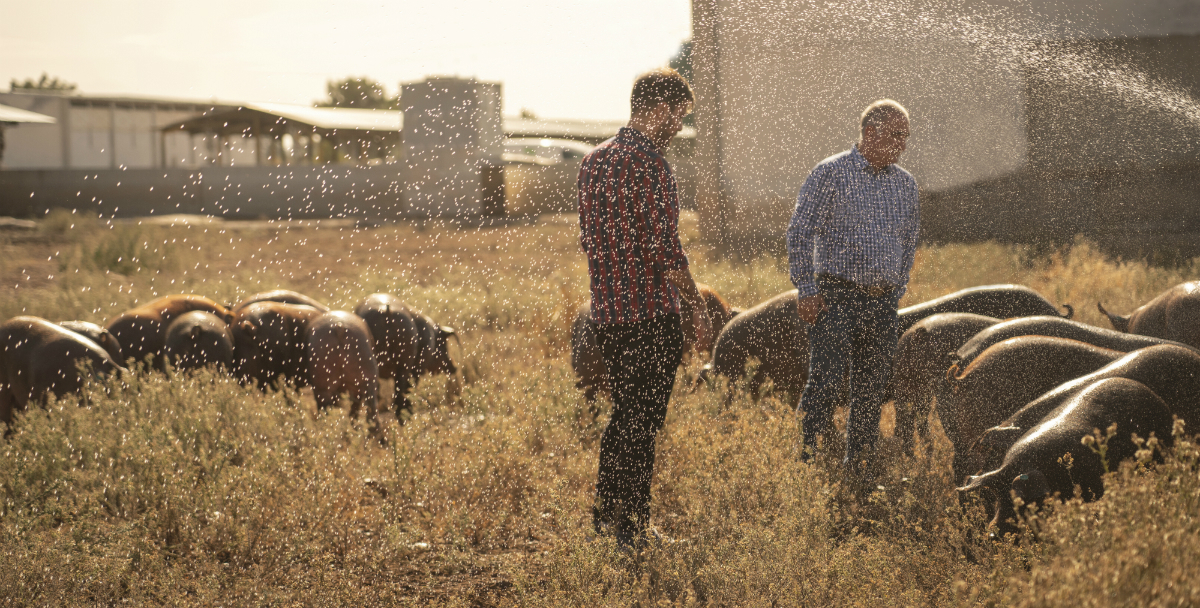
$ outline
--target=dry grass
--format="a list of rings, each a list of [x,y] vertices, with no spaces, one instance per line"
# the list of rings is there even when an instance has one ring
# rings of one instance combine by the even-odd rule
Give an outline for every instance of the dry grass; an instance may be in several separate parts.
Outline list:
[[[460,401],[447,401],[443,378],[427,378],[418,386],[411,423],[388,429],[389,443],[382,447],[341,415],[316,416],[310,396],[293,391],[262,394],[210,373],[168,378],[150,375],[88,390],[83,408],[69,400],[31,411],[0,446],[0,595],[13,605],[109,604],[236,605],[531,605],[560,606],[694,604],[718,606],[764,605],[1185,605],[1197,603],[1197,448],[1184,442],[1153,470],[1127,465],[1113,475],[1108,496],[1096,504],[1063,504],[1033,520],[1041,543],[995,544],[987,540],[980,507],[959,504],[949,478],[949,445],[940,435],[916,459],[894,455],[885,478],[891,490],[862,505],[848,496],[831,464],[801,465],[793,459],[797,419],[779,400],[677,392],[660,442],[653,517],[662,531],[693,542],[654,554],[636,569],[621,565],[611,545],[585,538],[602,421],[588,416],[567,363],[570,320],[587,293],[585,265],[569,221],[487,230],[400,226],[366,230],[277,226],[116,226],[57,213],[35,235],[0,235],[0,314],[101,321],[124,309],[166,293],[195,292],[229,303],[258,290],[292,287],[345,309],[375,290],[392,292],[463,333],[464,391]],[[1168,269],[1108,260],[1083,241],[1069,249],[1040,254],[994,243],[921,249],[906,305],[977,283],[1021,282],[1075,308],[1083,321],[1102,324],[1095,300],[1123,314],[1170,285],[1199,276],[1197,263]],[[684,228],[696,275],[741,307],[789,289],[783,261],[765,258],[746,265],[710,259],[691,221]],[[681,370],[679,388],[696,375],[699,360]]]

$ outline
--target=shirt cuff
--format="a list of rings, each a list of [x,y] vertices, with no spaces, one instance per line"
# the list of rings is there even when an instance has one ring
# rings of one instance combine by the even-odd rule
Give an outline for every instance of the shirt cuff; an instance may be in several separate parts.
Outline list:
[[[798,298],[802,298],[814,296],[820,294],[815,281],[806,281],[804,282],[794,283],[798,291]]]

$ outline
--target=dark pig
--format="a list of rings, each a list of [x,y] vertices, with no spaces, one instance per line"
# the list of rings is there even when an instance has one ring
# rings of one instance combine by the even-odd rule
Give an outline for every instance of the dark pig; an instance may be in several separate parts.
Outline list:
[[[979,472],[969,469],[967,453],[970,447],[986,429],[999,423],[1040,395],[1061,384],[1097,370],[1121,357],[1123,353],[1073,340],[1043,336],[1021,336],[1002,341],[990,347],[965,368],[954,365],[946,372],[947,382],[937,396],[937,412],[943,428],[955,449],[954,463],[955,483],[961,482],[967,474]]]
[[[244,382],[256,382],[263,390],[281,380],[290,380],[302,386],[307,384],[308,363],[307,350],[307,327],[309,322],[324,313],[314,307],[273,302],[257,302],[249,305],[240,311],[231,328],[234,340],[234,374]]]
[[[304,294],[289,290],[280,289],[252,294],[231,308],[235,313],[254,303],[263,302],[274,302],[309,306],[324,312],[329,312],[328,306]]]
[[[970,313],[1002,319],[1040,315],[1048,315],[1059,316],[1057,307],[1031,288],[1021,285],[1002,284],[972,287],[955,292],[918,304],[898,310],[902,333],[908,329],[918,321],[934,314],[950,312]],[[1069,304],[1064,304],[1066,311],[1062,317],[1070,319],[1073,315],[1073,310]]]
[[[997,318],[969,313],[939,313],[918,321],[900,336],[893,362],[893,369],[885,393],[885,401],[892,400],[896,411],[895,436],[902,440],[906,452],[912,454],[914,434],[918,432],[927,437],[929,416],[936,382],[944,377],[952,362],[952,355],[964,343],[981,330],[1001,321]]]
[[[1188,347],[1172,345],[1158,345],[1134,351],[1093,372],[1054,388],[1034,399],[999,424],[986,430],[969,449],[969,465],[972,470],[989,470],[996,467],[1007,450],[1023,435],[1057,407],[1074,397],[1087,386],[1099,380],[1114,378],[1127,378],[1145,385],[1161,397],[1171,411],[1185,422],[1187,429],[1194,433],[1200,428],[1200,354]]]
[[[117,362],[123,362],[122,347],[115,337],[106,329],[96,324],[83,321],[63,321],[58,324],[67,329],[90,339],[102,348]]]
[[[451,337],[457,338],[457,332],[451,327],[438,325],[433,319],[412,310],[400,299],[390,294],[372,294],[355,307],[355,313],[367,323],[374,340],[374,349],[379,369],[379,378],[394,378],[393,408],[398,420],[403,421],[402,413],[412,410],[407,395],[420,376],[427,373],[456,375],[459,370],[450,356],[448,342]],[[459,391],[456,377],[448,388],[453,396]]]
[[[1109,312],[1098,302],[1099,311],[1107,316],[1115,329],[1122,332],[1157,337],[1180,342],[1200,349],[1200,281],[1192,281],[1177,285],[1157,296],[1148,303],[1138,308],[1129,315],[1124,317]]]
[[[164,351],[168,362],[179,370],[196,369],[210,365],[214,365],[231,372],[234,368],[234,355],[233,334],[227,323],[212,313],[201,311],[192,311],[179,316],[167,328]]]
[[[1122,352],[1130,352],[1138,349],[1172,342],[1159,338],[1129,334],[1097,327],[1083,323],[1050,316],[1036,316],[1008,320],[985,329],[976,334],[956,351],[954,361],[964,368],[972,362],[975,357],[994,344],[1013,337],[1028,335],[1039,335],[1070,339]]]
[[[985,499],[993,503],[993,522],[999,529],[1001,535],[1017,531],[1014,522],[1016,514],[1010,492],[1014,481],[1035,481],[1018,489],[1026,502],[1037,502],[1047,495],[1057,494],[1065,498],[1073,495],[1077,484],[1085,501],[1102,497],[1104,490],[1102,478],[1106,468],[1115,469],[1120,462],[1135,456],[1139,447],[1131,439],[1133,433],[1144,439],[1153,434],[1162,441],[1170,442],[1173,421],[1172,414],[1166,403],[1147,386],[1126,378],[1107,378],[1091,382],[1052,411],[1008,449],[999,468],[971,479],[959,492],[985,492]],[[1107,440],[1106,462],[1081,440],[1098,429],[1103,432],[1116,423],[1116,434]]]

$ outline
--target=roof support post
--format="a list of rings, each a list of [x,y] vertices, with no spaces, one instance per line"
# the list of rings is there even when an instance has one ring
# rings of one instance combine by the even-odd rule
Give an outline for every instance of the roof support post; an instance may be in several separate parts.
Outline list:
[[[115,102],[109,102],[108,106],[110,123],[109,138],[110,168],[114,170],[118,168],[116,139],[117,135],[116,126],[116,121]]]
[[[263,153],[262,130],[261,117],[256,114],[253,124],[253,137],[255,144],[255,157],[256,167],[260,167],[264,165]]]

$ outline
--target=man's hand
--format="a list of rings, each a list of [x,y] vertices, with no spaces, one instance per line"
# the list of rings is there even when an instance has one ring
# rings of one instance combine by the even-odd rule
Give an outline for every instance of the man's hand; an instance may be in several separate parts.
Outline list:
[[[712,348],[715,338],[710,316],[706,308],[701,301],[701,306],[692,306],[692,321],[696,334],[696,340],[695,347],[698,352],[707,352]]]
[[[712,345],[714,339],[712,323],[707,311],[706,303],[697,288],[694,280],[688,268],[667,271],[665,275],[676,287],[680,295],[692,307],[692,320],[696,335],[696,341],[695,348],[699,351],[707,351]]]
[[[797,303],[798,315],[805,322],[810,325],[814,324],[820,312],[827,309],[825,301],[822,295],[818,294],[798,299]]]

